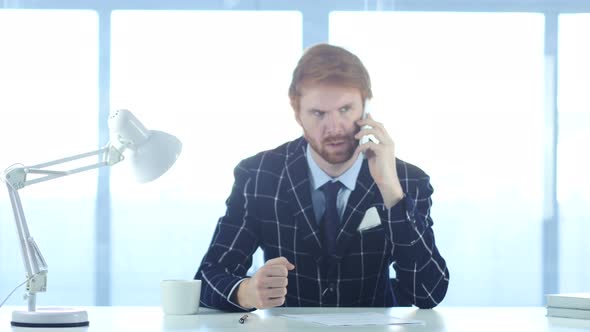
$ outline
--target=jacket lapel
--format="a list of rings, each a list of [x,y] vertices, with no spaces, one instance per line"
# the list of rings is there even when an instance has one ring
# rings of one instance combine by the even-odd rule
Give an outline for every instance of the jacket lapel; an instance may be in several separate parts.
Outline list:
[[[364,160],[357,179],[355,190],[351,194],[348,200],[347,205],[342,217],[342,226],[338,235],[335,253],[335,259],[340,260],[344,256],[352,238],[356,235],[358,228],[366,212],[374,201],[375,195],[378,189],[373,179],[370,174],[367,161]]]
[[[289,204],[293,211],[293,216],[297,230],[297,237],[303,240],[305,248],[315,259],[319,263],[322,258],[323,254],[321,243],[320,231],[314,213],[311,195],[311,191],[308,166],[305,151],[307,144],[303,137],[292,142],[288,149],[288,154],[285,160],[285,167],[288,186],[287,193]]]

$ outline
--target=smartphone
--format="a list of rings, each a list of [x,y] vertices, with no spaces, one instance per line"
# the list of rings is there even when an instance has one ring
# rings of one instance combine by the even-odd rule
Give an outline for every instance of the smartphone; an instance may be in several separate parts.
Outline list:
[[[379,144],[379,141],[374,135],[370,134],[364,136],[360,138],[359,144],[364,144],[370,141],[371,141],[376,144]],[[366,119],[371,110],[370,103],[369,99],[366,99],[364,105],[364,110],[363,112],[362,119]],[[372,129],[372,127],[368,125],[364,125],[361,129]]]

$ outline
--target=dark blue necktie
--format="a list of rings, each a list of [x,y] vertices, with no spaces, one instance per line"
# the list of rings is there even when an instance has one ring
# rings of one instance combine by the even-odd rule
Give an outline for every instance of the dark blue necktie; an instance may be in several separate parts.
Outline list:
[[[325,193],[326,203],[323,221],[322,224],[322,229],[324,244],[328,255],[334,254],[336,246],[336,240],[340,224],[340,220],[337,205],[337,195],[342,185],[340,181],[333,182],[329,181],[319,188]]]

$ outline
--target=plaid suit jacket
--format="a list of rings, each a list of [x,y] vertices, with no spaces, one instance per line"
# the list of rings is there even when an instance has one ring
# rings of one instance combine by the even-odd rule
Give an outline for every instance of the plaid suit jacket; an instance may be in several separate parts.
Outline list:
[[[449,283],[449,274],[446,265],[435,244],[430,213],[432,188],[427,175],[417,167],[396,159],[397,172],[406,197],[392,208],[385,208],[381,195],[369,172],[367,161],[363,162],[356,188],[351,194],[342,217],[342,225],[337,238],[336,255],[329,258],[324,254],[319,227],[313,212],[309,174],[305,151],[307,143],[302,137],[272,150],[262,152],[239,163],[235,170],[235,181],[230,195],[226,202],[227,213],[219,219],[212,241],[194,278],[202,280],[201,304],[208,307],[229,311],[245,310],[230,300],[230,293],[235,284],[245,277],[252,262],[252,255],[259,246],[263,249],[266,260],[284,255],[296,268],[289,272],[285,306],[347,306],[351,307],[415,305],[421,308],[433,308],[444,298]],[[373,228],[358,232],[358,227],[366,211],[372,207],[376,208],[382,223]],[[397,276],[390,280],[389,267],[392,263]]]

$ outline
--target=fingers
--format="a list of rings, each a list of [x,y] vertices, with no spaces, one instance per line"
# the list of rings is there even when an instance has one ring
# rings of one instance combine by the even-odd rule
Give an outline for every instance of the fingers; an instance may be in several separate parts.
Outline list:
[[[281,265],[285,266],[288,270],[292,270],[296,267],[294,265],[287,260],[287,258],[281,256],[281,257],[274,258],[269,260],[265,263],[265,267],[267,265]]]
[[[391,138],[383,126],[379,127],[375,126],[376,127],[367,127],[363,126],[360,131],[355,134],[355,139],[359,140],[364,136],[369,135],[373,135],[378,141],[379,142],[383,144],[392,144],[393,142]]]
[[[259,309],[268,308],[279,306],[285,302],[285,298],[287,294],[287,290],[286,287],[270,288],[265,287],[261,287],[261,285],[257,285],[256,289],[254,303],[255,301],[255,307]]]
[[[377,134],[377,130],[373,129],[375,128],[366,127],[362,127],[355,135],[354,137],[357,139],[359,139],[364,136],[366,135],[373,134],[373,135]]]
[[[279,298],[269,299],[260,304],[262,305],[256,308],[260,309],[264,309],[276,307],[281,306],[285,303],[285,297],[281,297]]]
[[[384,149],[384,146],[380,144],[377,144],[371,141],[366,142],[368,143],[358,145],[356,151],[355,149],[355,154],[357,155],[361,153],[365,153],[365,155],[369,158],[371,158],[379,153],[380,149]]]
[[[260,268],[252,279],[254,288],[256,307],[260,309],[274,307],[283,305],[285,301],[285,297],[287,293],[288,278],[288,272],[296,267],[284,257],[278,257],[273,259],[268,260],[263,267]]]
[[[365,136],[370,135],[377,139],[377,143],[371,140],[363,144],[359,144],[355,152],[355,157],[362,153],[364,153],[367,158],[372,159],[379,156],[387,157],[389,155],[395,155],[395,143],[385,128],[382,123],[375,121],[370,114],[366,119],[357,120],[356,123],[361,129],[354,135],[355,139],[360,140]]]
[[[287,286],[288,282],[287,278],[281,277],[268,277],[256,278],[255,276],[254,285],[255,303],[256,303],[255,307],[259,309],[279,306],[283,304],[285,300],[285,296],[287,295]]]
[[[267,299],[272,300],[279,298],[285,297],[287,294],[287,289],[283,287],[281,288],[269,288],[262,291],[263,297]]]
[[[288,284],[288,278],[280,277],[268,277],[262,280],[261,281],[261,288],[286,288]]]
[[[385,131],[385,128],[382,123],[376,121],[372,118],[371,114],[368,114],[368,117],[364,119],[357,120],[356,123],[361,127],[367,125],[372,126],[370,127],[376,128],[382,131]]]
[[[260,270],[262,274],[266,277],[287,277],[288,275],[288,271],[286,267],[281,265],[264,265]]]

